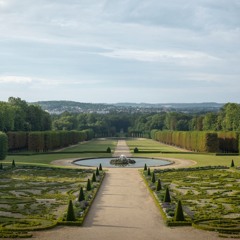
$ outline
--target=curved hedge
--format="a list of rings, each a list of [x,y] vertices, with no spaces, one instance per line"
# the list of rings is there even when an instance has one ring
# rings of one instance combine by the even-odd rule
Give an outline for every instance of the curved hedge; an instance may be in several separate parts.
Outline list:
[[[5,133],[1,132],[0,133],[0,160],[4,160],[5,159],[7,155],[8,145],[7,135]]]

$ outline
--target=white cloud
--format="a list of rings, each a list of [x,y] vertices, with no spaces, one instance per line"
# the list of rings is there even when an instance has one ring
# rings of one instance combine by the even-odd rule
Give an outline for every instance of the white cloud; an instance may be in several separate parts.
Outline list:
[[[31,83],[32,82],[32,78],[28,77],[18,76],[0,76],[0,83],[8,83],[12,84],[13,83],[20,84],[24,84]]]

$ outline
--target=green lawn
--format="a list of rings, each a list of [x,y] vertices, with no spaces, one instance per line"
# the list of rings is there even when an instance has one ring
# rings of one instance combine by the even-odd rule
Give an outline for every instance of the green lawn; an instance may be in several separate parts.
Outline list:
[[[158,150],[164,152],[176,152],[174,153],[141,153],[135,154],[133,155],[139,157],[160,158],[175,158],[185,160],[192,160],[196,162],[196,166],[216,166],[220,165],[225,166],[230,166],[232,159],[234,160],[236,166],[240,166],[240,156],[217,156],[214,154],[195,153],[191,152],[184,152],[171,146],[169,146],[159,143],[159,142],[148,139],[144,139],[136,140],[138,139],[134,139],[132,140],[127,140],[128,145],[132,151],[136,146],[141,151],[152,151],[150,150],[156,151]]]

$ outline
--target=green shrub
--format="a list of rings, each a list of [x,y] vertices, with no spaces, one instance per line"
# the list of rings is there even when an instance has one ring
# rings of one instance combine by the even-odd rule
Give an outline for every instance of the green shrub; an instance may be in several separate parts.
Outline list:
[[[155,183],[156,182],[155,173],[153,171],[152,176],[152,180],[151,178],[152,183]]]
[[[144,167],[144,171],[147,171],[147,164],[145,163]]]
[[[107,153],[111,153],[111,148],[109,146],[106,151]]]
[[[99,166],[99,171],[102,171],[102,167],[101,162]]]
[[[93,173],[92,178],[92,182],[96,182],[96,177],[95,173]]]
[[[84,191],[83,193],[83,189],[81,186],[79,195],[78,200],[78,201],[82,201],[85,200]]]
[[[162,189],[161,182],[159,178],[157,184],[157,189],[155,190],[160,191]]]
[[[234,167],[235,166],[234,161],[235,160],[232,160],[231,165],[231,167]]]
[[[176,208],[174,217],[174,221],[185,221],[185,220],[182,207],[181,201],[179,200]]]
[[[167,202],[169,202],[170,204],[171,200],[170,193],[169,194],[169,189],[167,186],[166,191],[164,196],[164,200],[162,201]]]
[[[149,167],[148,170],[147,175],[150,176],[151,176],[151,171]]]
[[[90,179],[88,179],[87,184],[87,188],[86,186],[87,191],[91,191],[92,188],[91,185]]]
[[[75,221],[76,220],[73,207],[72,200],[69,200],[68,208],[67,212],[66,221]]]
[[[137,147],[134,148],[134,153],[139,153],[139,151]]]
[[[12,168],[15,168],[16,167],[15,160],[13,158],[12,164]]]
[[[97,166],[96,171],[96,176],[97,176],[101,175],[99,174],[99,170]]]

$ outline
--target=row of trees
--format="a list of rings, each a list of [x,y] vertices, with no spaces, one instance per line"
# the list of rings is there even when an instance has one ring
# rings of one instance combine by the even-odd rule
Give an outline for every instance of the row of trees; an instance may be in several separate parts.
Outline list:
[[[9,151],[18,151],[23,149],[27,149],[30,151],[39,152],[43,152],[69,146],[69,145],[76,144],[79,142],[90,140],[95,136],[92,130],[85,130],[81,131],[49,131],[27,132],[7,132]]]
[[[151,134],[152,139],[171,145],[172,145],[183,148],[189,150],[199,152],[217,152],[218,150],[218,138],[217,133],[208,132],[202,131],[161,131],[153,130],[152,129]]]
[[[34,105],[30,105],[25,101],[18,98],[10,97],[7,102],[0,102],[0,131],[8,132],[9,131],[42,131],[51,130],[51,117],[48,113],[43,110],[38,106]]]
[[[66,112],[60,115],[56,115],[52,116],[53,125],[53,129],[58,130],[81,130],[91,128],[93,129],[97,136],[114,136],[121,131],[129,134],[129,136],[145,136],[153,129],[179,131],[240,131],[240,104],[228,103],[221,108],[219,112],[213,112],[201,114],[202,113],[196,114],[176,112],[146,113],[136,113],[132,114],[122,113],[111,113],[107,114],[87,113],[75,114]]]

